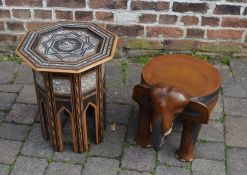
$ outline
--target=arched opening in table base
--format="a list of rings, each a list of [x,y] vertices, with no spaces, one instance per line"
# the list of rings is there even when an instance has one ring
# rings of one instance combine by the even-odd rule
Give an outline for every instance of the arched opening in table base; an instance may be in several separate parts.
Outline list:
[[[75,143],[76,143],[75,136],[75,124],[74,117],[70,111],[65,107],[63,107],[58,111],[57,116],[57,123],[60,136],[59,135],[60,139],[61,137],[60,144],[64,144],[62,146],[62,150],[65,146],[65,148],[71,148],[71,146],[74,150],[76,146]]]
[[[86,108],[85,107],[84,116],[84,120],[86,124],[85,128],[86,130],[86,135],[88,143],[88,144],[93,143],[98,143],[98,119],[97,106],[90,102],[89,102]]]

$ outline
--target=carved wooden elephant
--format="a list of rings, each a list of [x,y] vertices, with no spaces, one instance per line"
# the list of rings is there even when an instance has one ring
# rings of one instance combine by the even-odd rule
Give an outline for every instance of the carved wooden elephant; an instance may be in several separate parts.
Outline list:
[[[194,149],[197,138],[202,125],[203,124],[207,124],[209,120],[210,113],[214,107],[218,99],[219,89],[211,94],[207,96],[198,98],[193,98],[186,92],[180,89],[167,84],[156,84],[150,87],[145,84],[139,84],[134,87],[133,92],[133,100],[137,102],[139,106],[139,120],[137,132],[135,139],[137,145],[145,147],[153,146],[155,150],[159,150],[163,146],[164,137],[171,133],[174,120],[177,119],[181,120],[183,123],[183,129],[181,139],[180,147],[176,154],[178,159],[182,161],[192,161],[194,157]]]

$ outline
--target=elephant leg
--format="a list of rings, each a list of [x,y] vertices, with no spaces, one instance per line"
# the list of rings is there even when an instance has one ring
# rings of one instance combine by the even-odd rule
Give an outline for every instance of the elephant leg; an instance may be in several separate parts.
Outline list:
[[[141,146],[143,147],[147,147],[151,146],[151,142],[150,141],[151,137],[150,124],[151,122],[150,115],[147,111],[140,109],[139,110],[139,118],[137,131],[135,139],[136,144]]]
[[[180,147],[178,151],[177,150],[177,155],[176,155],[178,160],[183,161],[189,161],[189,162],[193,160],[194,158],[194,149],[199,133],[202,126],[202,124],[196,124],[192,122],[183,121],[183,128],[181,140]]]

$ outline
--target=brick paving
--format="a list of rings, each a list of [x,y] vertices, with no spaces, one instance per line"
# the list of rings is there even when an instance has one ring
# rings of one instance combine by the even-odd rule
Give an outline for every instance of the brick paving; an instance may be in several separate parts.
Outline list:
[[[52,151],[50,142],[42,139],[40,129],[33,82],[32,72],[23,62],[21,65],[14,62],[6,61],[0,62],[0,175],[15,175],[19,174],[34,175],[64,174],[83,175],[149,175],[154,174],[161,175],[165,174],[194,175],[198,174],[231,175],[241,175],[246,174],[247,160],[247,139],[246,135],[247,115],[247,73],[246,69],[247,65],[247,60],[235,59],[229,66],[218,64],[216,66],[220,71],[223,78],[222,93],[218,103],[212,114],[211,119],[209,124],[204,126],[200,134],[195,153],[196,159],[191,163],[185,163],[177,161],[174,154],[179,145],[181,133],[181,124],[175,123],[173,133],[168,137],[162,150],[155,152],[152,148],[146,149],[135,146],[133,141],[136,129],[137,115],[138,107],[131,99],[132,91],[133,86],[140,81],[140,71],[144,65],[133,63],[128,63],[127,66],[120,63],[107,63],[107,100],[108,124],[105,131],[103,143],[98,145],[90,144],[90,151],[82,154],[76,154],[66,147],[65,151],[61,153]],[[113,122],[116,122],[116,132],[111,131],[110,127]]]

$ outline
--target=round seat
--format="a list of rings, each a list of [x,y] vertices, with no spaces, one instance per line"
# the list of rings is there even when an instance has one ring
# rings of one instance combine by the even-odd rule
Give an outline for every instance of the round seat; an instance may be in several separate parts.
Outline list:
[[[221,85],[221,78],[220,74],[216,68],[212,65],[206,62],[194,57],[187,55],[175,54],[177,55],[160,55],[153,58],[144,66],[142,73],[142,78],[147,84],[151,86],[158,83],[162,83],[169,84],[176,87],[186,91],[193,97],[197,97],[206,96],[218,91]]]

